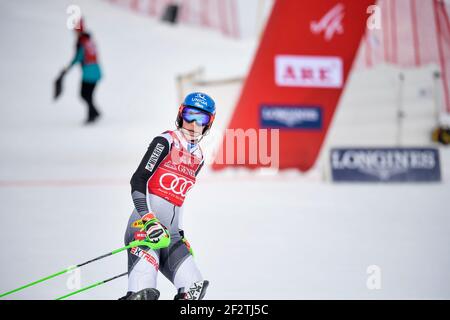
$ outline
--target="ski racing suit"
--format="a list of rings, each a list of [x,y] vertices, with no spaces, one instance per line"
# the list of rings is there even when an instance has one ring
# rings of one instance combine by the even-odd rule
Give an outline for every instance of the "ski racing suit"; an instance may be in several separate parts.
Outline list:
[[[193,144],[187,140],[181,131],[176,130],[165,132],[154,138],[131,180],[131,191],[134,204],[134,209],[129,219],[125,234],[125,245],[135,240],[142,240],[142,232],[140,231],[143,226],[141,219],[148,213],[153,213],[168,230],[172,239],[168,248],[153,250],[145,246],[136,247],[128,250],[128,292],[136,292],[148,288],[156,288],[158,269],[179,291],[185,288],[189,288],[194,284],[203,280],[202,276],[193,259],[188,242],[184,238],[184,233],[182,229],[182,206],[187,192],[194,186],[197,175],[204,163],[202,151],[199,144]]]

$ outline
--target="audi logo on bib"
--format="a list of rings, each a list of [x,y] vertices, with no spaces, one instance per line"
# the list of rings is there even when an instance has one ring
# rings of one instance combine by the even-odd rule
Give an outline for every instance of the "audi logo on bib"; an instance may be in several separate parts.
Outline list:
[[[189,153],[180,142],[172,130],[171,134],[174,139],[174,144],[178,144],[180,149],[178,150],[173,149],[161,163],[151,178],[148,182],[148,189],[149,193],[156,195],[164,199],[177,206],[181,206],[185,199],[186,194],[194,185],[196,181],[196,173],[200,165],[202,159],[202,155],[200,152],[200,157]]]
[[[193,186],[195,184],[191,181],[183,177],[181,177],[171,173],[166,173],[162,175],[161,176],[159,180],[160,186],[165,190],[170,191],[177,195],[182,195],[184,198],[186,194]]]

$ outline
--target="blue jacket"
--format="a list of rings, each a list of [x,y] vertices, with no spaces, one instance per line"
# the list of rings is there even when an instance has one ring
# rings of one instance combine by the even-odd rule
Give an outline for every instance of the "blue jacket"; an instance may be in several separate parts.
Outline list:
[[[70,67],[80,62],[82,69],[82,81],[87,82],[94,83],[100,80],[102,76],[100,67],[96,60],[95,47],[93,51],[92,49],[89,56],[86,52],[85,46],[87,42],[79,39],[77,43],[77,50],[75,56],[71,62]],[[91,45],[93,46],[92,40],[87,38]]]

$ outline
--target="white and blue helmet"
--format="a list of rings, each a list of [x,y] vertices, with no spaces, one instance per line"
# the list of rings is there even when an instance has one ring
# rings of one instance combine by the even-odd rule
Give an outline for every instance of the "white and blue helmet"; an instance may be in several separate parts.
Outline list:
[[[182,119],[181,115],[184,108],[187,107],[192,107],[200,110],[210,115],[211,119],[208,125],[204,128],[203,135],[210,129],[214,119],[216,111],[215,104],[214,100],[208,95],[204,93],[200,92],[194,92],[187,95],[184,100],[179,109],[176,123],[178,128],[182,127]]]

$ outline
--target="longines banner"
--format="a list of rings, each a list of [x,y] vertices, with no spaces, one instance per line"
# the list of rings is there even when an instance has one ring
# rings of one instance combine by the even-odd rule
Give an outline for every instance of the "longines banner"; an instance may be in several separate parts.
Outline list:
[[[376,0],[280,0],[275,3],[249,73],[222,142],[213,164],[213,169],[221,169],[227,166],[243,166],[249,168],[267,167],[276,165],[279,169],[296,168],[305,172],[314,165],[340,98],[362,37],[365,33],[368,16],[367,10]],[[253,153],[264,154],[257,149],[266,149],[270,143],[272,153],[279,152],[279,162],[249,161],[256,159]],[[228,132],[235,132],[246,133],[245,139],[236,138],[227,136]],[[244,148],[233,142],[238,139],[247,143]],[[268,138],[271,142],[262,145],[261,135]]]
[[[336,148],[331,150],[330,155],[330,159],[333,181],[340,182],[437,182],[441,180],[441,175],[439,154],[439,150],[434,148]]]

